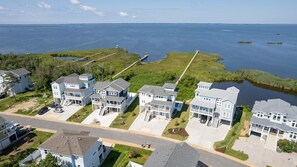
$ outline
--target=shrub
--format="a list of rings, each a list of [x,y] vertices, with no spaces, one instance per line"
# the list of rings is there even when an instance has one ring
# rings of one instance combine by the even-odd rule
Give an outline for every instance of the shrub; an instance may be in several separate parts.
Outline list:
[[[179,122],[177,120],[174,125],[177,126],[179,126]]]
[[[280,139],[277,144],[280,149],[284,152],[290,153],[293,152],[295,143],[291,141],[284,139]]]

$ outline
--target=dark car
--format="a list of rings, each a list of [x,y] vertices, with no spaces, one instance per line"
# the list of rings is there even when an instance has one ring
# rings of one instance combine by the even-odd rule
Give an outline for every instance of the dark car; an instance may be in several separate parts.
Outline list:
[[[44,107],[40,109],[38,113],[40,115],[42,115],[48,111],[48,107]]]
[[[6,93],[0,93],[0,99],[1,99],[6,97]]]
[[[207,116],[202,115],[200,121],[200,123],[205,124],[207,120]]]

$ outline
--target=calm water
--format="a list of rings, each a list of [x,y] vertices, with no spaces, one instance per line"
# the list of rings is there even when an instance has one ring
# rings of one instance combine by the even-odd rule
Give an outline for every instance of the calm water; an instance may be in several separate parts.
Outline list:
[[[7,53],[11,52],[18,53],[39,53],[55,51],[77,50],[114,47],[118,45],[123,48],[127,48],[130,52],[134,52],[142,55],[148,52],[150,55],[149,61],[163,59],[167,52],[176,51],[182,51],[193,52],[197,50],[208,52],[215,52],[221,55],[225,59],[223,62],[229,70],[233,71],[239,69],[258,69],[262,70],[285,77],[297,78],[297,25],[239,25],[217,24],[77,24],[75,25],[0,25],[0,53]],[[283,42],[283,45],[268,45],[266,41],[272,41]],[[241,40],[248,40],[254,42],[249,45],[237,44]]]
[[[225,89],[229,87],[234,86],[241,90],[240,91],[238,100],[238,104],[241,105],[248,105],[253,106],[256,100],[266,100],[269,98],[273,99],[274,98],[279,98],[284,100],[292,104],[297,106],[297,96],[286,94],[279,92],[271,90],[253,86],[252,84],[247,81],[242,82],[244,83],[225,82],[227,83],[217,83],[213,84],[213,87],[218,88]]]
[[[207,52],[214,52],[219,54],[225,59],[222,61],[226,66],[227,70],[233,71],[239,69],[257,69],[269,72],[284,77],[289,77],[297,79],[297,25],[239,25],[217,24],[77,24],[73,25],[0,25],[0,53],[40,53],[56,51],[79,50],[101,48],[111,48],[117,45],[144,56],[145,52],[150,54],[149,61],[154,61],[164,58],[167,52],[178,51],[194,52],[196,50]],[[239,103],[253,105],[255,100],[265,100],[269,98],[281,98],[293,104],[297,104],[297,100],[296,96],[288,95],[281,93],[252,86],[247,81],[242,84],[231,83],[219,84],[214,86],[223,87],[234,85],[241,89]],[[283,45],[268,45],[267,41],[283,42]],[[252,42],[252,44],[238,44],[237,42],[243,40]]]

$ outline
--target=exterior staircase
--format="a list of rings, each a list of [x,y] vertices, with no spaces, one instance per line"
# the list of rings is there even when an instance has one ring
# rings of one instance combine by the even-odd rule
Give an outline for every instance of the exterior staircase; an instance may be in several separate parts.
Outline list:
[[[145,116],[144,121],[149,121],[151,116],[151,115],[149,111],[145,111]]]
[[[102,108],[101,109],[99,113],[100,116],[103,116],[107,107],[106,106]]]
[[[219,117],[213,117],[213,122],[212,126],[216,128],[218,127],[219,123]]]

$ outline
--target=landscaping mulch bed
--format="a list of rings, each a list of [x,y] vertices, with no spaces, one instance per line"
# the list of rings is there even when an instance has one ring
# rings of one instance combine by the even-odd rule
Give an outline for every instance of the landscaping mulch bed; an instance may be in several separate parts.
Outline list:
[[[184,137],[189,136],[189,135],[185,129],[186,128],[172,128],[168,129],[168,132],[171,134],[176,134]]]

